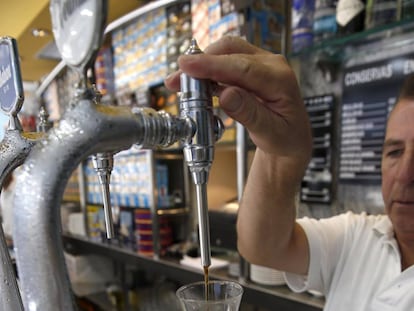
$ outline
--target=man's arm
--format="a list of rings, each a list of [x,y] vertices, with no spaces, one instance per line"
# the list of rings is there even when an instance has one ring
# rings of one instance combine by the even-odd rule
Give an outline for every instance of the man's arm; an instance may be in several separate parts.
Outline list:
[[[237,225],[238,241],[238,249],[242,256],[248,261],[255,264],[266,266],[280,270],[301,274],[307,274],[309,261],[309,249],[306,236],[302,228],[295,222],[296,216],[295,198],[300,175],[295,162],[290,159],[279,159],[265,153],[257,148],[239,209]]]

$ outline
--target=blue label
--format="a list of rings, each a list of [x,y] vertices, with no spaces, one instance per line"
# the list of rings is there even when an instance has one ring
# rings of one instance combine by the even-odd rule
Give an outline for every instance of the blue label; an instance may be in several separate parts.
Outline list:
[[[16,113],[20,110],[23,98],[22,84],[20,76],[17,51],[15,44],[15,40],[10,38],[1,38],[0,41],[0,106],[3,111],[7,113]]]

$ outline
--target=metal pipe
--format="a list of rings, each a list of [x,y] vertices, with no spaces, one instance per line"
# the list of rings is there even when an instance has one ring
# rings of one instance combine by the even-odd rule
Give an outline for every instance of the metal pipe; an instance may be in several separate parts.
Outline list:
[[[196,194],[198,209],[198,216],[199,234],[200,252],[202,264],[203,267],[210,267],[211,263],[210,236],[208,212],[207,197],[207,191],[206,184],[196,184]]]
[[[0,108],[5,114],[9,116],[9,123],[3,139],[0,144],[0,188],[2,187],[5,179],[15,168],[21,165],[29,153],[36,140],[43,134],[35,133],[23,133],[23,129],[17,116],[23,104],[24,96],[18,56],[17,42],[14,38],[8,37],[0,37],[0,61],[1,73],[0,90],[1,94],[0,99]],[[2,226],[0,224],[0,280],[3,280],[3,286],[0,286],[0,305],[1,309],[6,311],[23,310],[22,302],[13,267]]]
[[[201,260],[202,266],[208,268],[211,263],[211,257],[209,233],[208,206],[206,190],[210,170],[214,156],[214,144],[222,135],[224,127],[221,121],[213,113],[213,94],[216,83],[212,81],[204,79],[197,79],[181,72],[180,79],[181,90],[180,95],[180,114],[189,118],[193,121],[197,130],[194,136],[189,140],[184,142],[183,150],[186,162],[193,178],[197,193],[197,204]],[[189,55],[203,53],[198,46],[196,40],[192,39],[189,49],[184,53]]]
[[[0,188],[2,188],[5,178],[17,167],[21,165],[29,153],[32,147],[35,143],[35,139],[41,134],[32,133],[31,137],[27,138],[19,129],[9,129],[5,131],[5,135],[0,145]],[[12,262],[6,242],[2,226],[0,224],[0,280],[3,280],[3,284],[0,287],[0,310],[5,311],[23,311],[23,307],[21,297],[17,283]]]
[[[238,122],[236,124],[236,144],[237,166],[237,193],[238,201],[240,204],[241,198],[242,200],[243,191],[247,177],[247,160],[248,152],[247,135],[246,130],[243,125]],[[239,279],[242,283],[246,282],[249,278],[249,263],[242,257],[240,257],[240,272]]]
[[[247,135],[246,130],[243,125],[238,122],[236,124],[236,144],[237,166],[237,195],[239,203],[242,198],[244,188],[247,177],[247,154],[248,150],[247,141]]]
[[[103,203],[105,222],[107,239],[111,239],[115,237],[113,222],[111,201],[110,200],[110,180],[111,174],[113,167],[113,154],[109,152],[102,152],[104,153],[99,153],[92,156],[92,162],[95,170],[98,174],[100,184],[103,197]]]
[[[160,259],[161,249],[161,235],[159,231],[160,228],[158,216],[158,210],[159,202],[156,187],[156,165],[153,152],[147,154],[148,162],[152,172],[149,177],[150,190],[152,194],[150,200],[151,221],[153,248],[153,259]]]
[[[1,300],[0,301],[0,306],[1,310],[8,311],[23,311],[23,307],[21,298],[15,275],[12,261],[10,256],[2,226],[0,226],[0,257],[1,261],[0,270],[0,276],[3,280],[3,284],[0,289]]]
[[[130,148],[134,143],[143,148],[151,148],[170,145],[180,139],[189,139],[194,133],[193,123],[185,118],[178,118],[157,112],[149,108],[142,108],[133,113],[128,107],[114,107],[99,105],[88,99],[84,99],[69,108],[56,127],[50,130],[41,142],[35,146],[22,167],[22,171],[17,180],[16,188],[21,192],[15,197],[14,220],[14,229],[13,233],[16,251],[16,256],[25,311],[33,311],[76,310],[65,265],[61,238],[60,205],[65,186],[72,172],[86,156],[102,152],[115,152]]]

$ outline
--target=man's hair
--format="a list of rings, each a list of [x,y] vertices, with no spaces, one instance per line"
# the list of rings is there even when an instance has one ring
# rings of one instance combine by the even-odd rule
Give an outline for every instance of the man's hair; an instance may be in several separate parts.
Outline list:
[[[413,74],[406,77],[400,89],[398,99],[407,98],[414,98],[414,74]]]
[[[400,101],[402,99],[413,99],[414,101],[414,74],[411,74],[406,77],[403,82],[401,86],[399,91],[398,96],[388,116],[386,123],[386,127],[387,129],[388,125],[389,118],[392,112]]]

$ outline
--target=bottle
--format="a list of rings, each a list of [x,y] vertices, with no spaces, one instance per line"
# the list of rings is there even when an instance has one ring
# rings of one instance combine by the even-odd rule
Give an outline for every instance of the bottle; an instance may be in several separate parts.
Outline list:
[[[359,0],[339,0],[337,5],[336,14],[336,19],[338,26],[338,34],[343,35],[348,35],[364,30],[365,18],[366,5],[365,1]]]
[[[368,29],[383,25],[386,25],[390,23],[398,21],[399,10],[400,5],[399,1],[391,0],[368,0],[366,6],[366,11],[365,28]]]
[[[336,36],[337,30],[336,16],[336,12],[337,0],[316,0],[315,4],[315,8],[313,28],[314,42],[319,42]]]
[[[294,53],[299,52],[313,44],[313,22],[315,7],[315,0],[294,0],[292,3],[292,22],[291,26],[292,40],[292,50]]]

